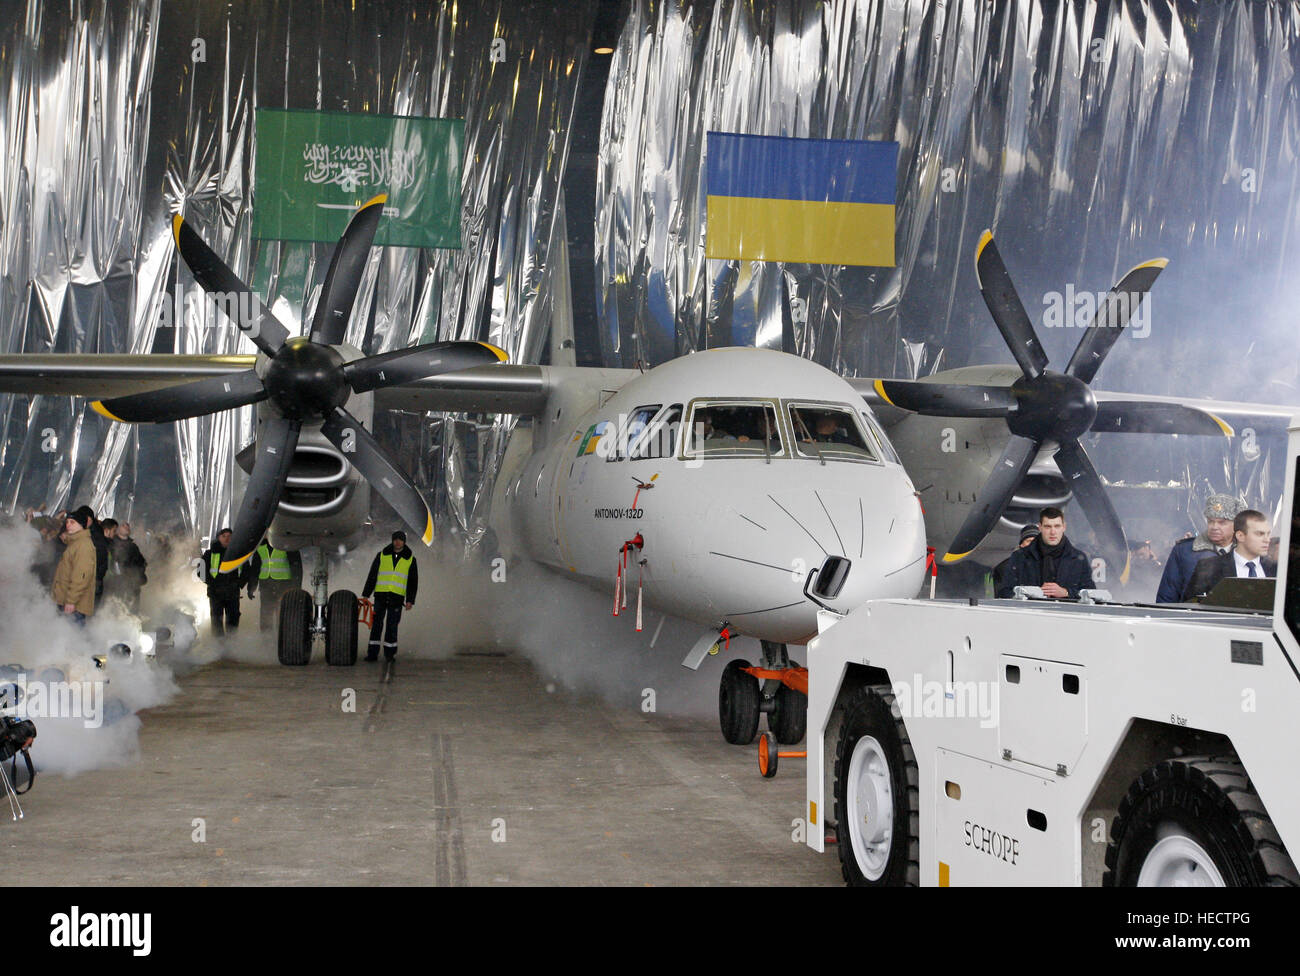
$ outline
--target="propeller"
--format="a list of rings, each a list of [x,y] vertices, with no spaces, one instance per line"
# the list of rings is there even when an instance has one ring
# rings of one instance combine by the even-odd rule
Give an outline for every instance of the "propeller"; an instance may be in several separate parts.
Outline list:
[[[495,346],[478,342],[436,342],[347,362],[334,346],[341,343],[387,195],[377,196],[357,210],[335,249],[324,281],[309,336],[292,336],[250,288],[176,215],[172,228],[179,252],[201,285],[264,356],[253,369],[152,391],[92,402],[92,408],[115,422],[159,423],[195,417],[266,401],[269,409],[259,424],[255,460],[220,571],[231,572],[251,557],[275,515],[303,425],[320,425],[323,435],[337,447],[428,546],[433,540],[433,517],[418,490],[392,462],[374,438],[344,406],[352,395],[505,360],[506,354]]]
[[[1089,386],[1133,314],[1168,262],[1164,259],[1148,260],[1129,271],[1102,301],[1063,373],[1050,370],[1047,358],[989,230],[981,235],[975,261],[981,294],[1022,375],[1008,387],[947,384],[941,382],[876,380],[875,390],[887,403],[918,413],[934,416],[1005,419],[1011,438],[942,559],[951,564],[973,551],[996,525],[1045,442],[1056,445],[1055,461],[1093,528],[1106,559],[1125,568],[1120,579],[1127,579],[1128,555],[1123,528],[1101,480],[1078,437],[1088,431],[1139,433],[1233,434],[1230,426],[1207,412],[1179,405],[1115,399],[1099,405]]]

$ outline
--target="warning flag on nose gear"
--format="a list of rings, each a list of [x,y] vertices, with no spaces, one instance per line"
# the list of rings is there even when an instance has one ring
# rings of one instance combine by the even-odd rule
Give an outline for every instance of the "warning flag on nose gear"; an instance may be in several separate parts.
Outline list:
[[[710,131],[706,143],[706,256],[712,258],[887,267],[895,266],[895,205],[899,143],[878,141],[811,139],[748,135]]]

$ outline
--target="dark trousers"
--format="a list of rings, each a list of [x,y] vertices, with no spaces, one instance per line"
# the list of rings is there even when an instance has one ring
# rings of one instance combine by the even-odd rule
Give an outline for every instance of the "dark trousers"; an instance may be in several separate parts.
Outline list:
[[[292,580],[279,580],[267,579],[259,581],[256,592],[257,598],[260,602],[259,615],[259,624],[262,631],[275,630],[278,626],[278,613],[280,599],[284,593],[295,587]]]
[[[392,660],[397,652],[398,629],[404,605],[404,597],[389,593],[378,593],[373,596],[374,606],[374,617],[370,633],[367,654],[367,659],[376,660],[381,647],[386,658]]]
[[[239,602],[239,594],[237,590],[232,594],[223,595],[209,593],[209,602],[211,617],[212,633],[217,636],[223,636],[227,630],[233,630],[237,629],[240,616]]]

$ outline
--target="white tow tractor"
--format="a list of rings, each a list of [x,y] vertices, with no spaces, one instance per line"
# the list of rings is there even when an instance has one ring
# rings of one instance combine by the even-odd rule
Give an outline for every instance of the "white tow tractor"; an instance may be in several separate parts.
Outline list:
[[[823,853],[828,841],[837,845],[845,879],[855,885],[1040,885],[1201,886],[1300,885],[1294,858],[1300,854],[1300,527],[1294,512],[1300,427],[1291,423],[1278,580],[1225,580],[1210,598],[1235,589],[1237,606],[1165,607],[1014,600],[874,600],[843,616],[825,610],[809,647],[807,809],[809,846]]]

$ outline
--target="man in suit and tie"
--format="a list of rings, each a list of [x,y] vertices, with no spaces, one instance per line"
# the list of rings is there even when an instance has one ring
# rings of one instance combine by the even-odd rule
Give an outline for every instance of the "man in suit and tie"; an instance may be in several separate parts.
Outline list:
[[[1247,509],[1237,514],[1234,520],[1234,547],[1227,553],[1202,560],[1197,564],[1191,580],[1183,594],[1184,602],[1199,598],[1212,590],[1219,581],[1227,577],[1250,578],[1275,577],[1277,564],[1266,556],[1270,541],[1270,528],[1267,518],[1259,511]]]
[[[1184,539],[1175,544],[1167,559],[1156,597],[1156,603],[1170,603],[1180,601],[1199,562],[1227,552],[1232,544],[1234,518],[1245,506],[1235,497],[1225,494],[1212,494],[1207,500],[1204,511],[1207,526],[1206,531],[1194,537]]]

